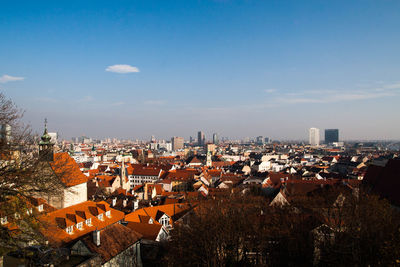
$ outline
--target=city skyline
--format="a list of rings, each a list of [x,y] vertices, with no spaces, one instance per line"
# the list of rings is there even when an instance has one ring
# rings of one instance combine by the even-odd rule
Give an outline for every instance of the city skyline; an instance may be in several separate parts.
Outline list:
[[[333,2],[263,1],[148,1],[144,2],[98,1],[93,5],[88,2],[44,1],[33,3],[29,1],[5,1],[0,9],[2,40],[0,47],[0,90],[26,112],[24,119],[40,135],[45,116],[49,119],[51,130],[66,138],[84,134],[96,138],[107,137],[147,139],[152,133],[165,139],[175,136],[191,137],[201,128],[209,138],[215,132],[233,139],[263,135],[279,140],[307,139],[307,128],[313,125],[320,129],[339,128],[342,140],[399,140],[400,127],[397,123],[400,84],[399,69],[400,19],[397,12],[400,7],[399,1],[337,1]]]

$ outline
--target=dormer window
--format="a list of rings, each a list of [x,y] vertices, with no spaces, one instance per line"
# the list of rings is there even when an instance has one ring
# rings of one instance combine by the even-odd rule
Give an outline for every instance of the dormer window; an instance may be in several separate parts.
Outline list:
[[[69,234],[72,234],[73,232],[73,226],[70,226],[66,228],[66,232]]]
[[[92,224],[92,218],[88,218],[90,219],[86,219],[86,225],[91,226]]]
[[[38,206],[38,211],[41,212],[43,211],[43,204],[42,204]]]
[[[160,221],[160,223],[164,226],[169,226],[169,218],[165,216],[163,216]]]
[[[103,220],[103,213],[102,213],[98,215],[98,219],[101,220]]]
[[[106,216],[110,218],[111,216],[111,212],[110,211],[106,211]]]
[[[76,228],[80,230],[82,230],[83,224],[82,222],[78,222],[80,223],[76,224]]]
[[[33,213],[33,212],[32,208],[28,208],[30,209],[27,209],[26,213],[28,214],[26,215],[29,215]]]
[[[1,223],[2,225],[7,224],[8,220],[7,222],[7,216],[3,217],[1,217]]]
[[[148,223],[151,224],[153,224],[153,220],[154,219],[150,218]]]

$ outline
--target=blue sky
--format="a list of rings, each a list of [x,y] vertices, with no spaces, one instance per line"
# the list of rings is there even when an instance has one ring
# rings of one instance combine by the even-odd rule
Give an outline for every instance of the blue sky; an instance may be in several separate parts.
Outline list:
[[[400,0],[324,1],[187,0],[73,1],[1,1],[0,11],[0,90],[26,111],[24,120],[36,131],[41,131],[44,118],[48,118],[50,131],[58,131],[63,138],[84,135],[96,137],[147,138],[152,134],[159,138],[169,138],[175,135],[188,137],[203,129],[208,137],[213,131],[232,138],[263,135],[278,139],[306,139],[308,127],[339,128],[342,139],[399,139],[400,51]]]

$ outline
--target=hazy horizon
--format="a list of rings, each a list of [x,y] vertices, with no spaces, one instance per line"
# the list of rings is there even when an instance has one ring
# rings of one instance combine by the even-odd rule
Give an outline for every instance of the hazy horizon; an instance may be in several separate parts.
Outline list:
[[[0,90],[26,112],[23,120],[31,125],[35,132],[42,134],[44,118],[48,118],[49,131],[59,133],[64,139],[84,135],[96,138],[106,137],[148,139],[153,135],[158,139],[168,139],[173,136],[196,137],[199,130],[204,131],[209,140],[214,132],[232,139],[261,136],[279,140],[307,140],[309,127],[321,128],[321,139],[324,139],[323,129],[339,128],[341,140],[399,140],[400,88],[400,1],[391,0],[385,1],[232,1],[228,0],[192,1],[185,0],[141,1],[3,1],[0,11],[0,31],[2,35],[0,46]]]

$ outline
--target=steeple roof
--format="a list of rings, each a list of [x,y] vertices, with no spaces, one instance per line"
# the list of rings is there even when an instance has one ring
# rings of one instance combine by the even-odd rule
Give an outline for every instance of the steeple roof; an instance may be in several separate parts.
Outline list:
[[[42,145],[48,144],[52,144],[51,141],[51,137],[48,133],[47,126],[47,119],[45,119],[45,127],[43,135],[41,136],[41,140],[39,144]]]

